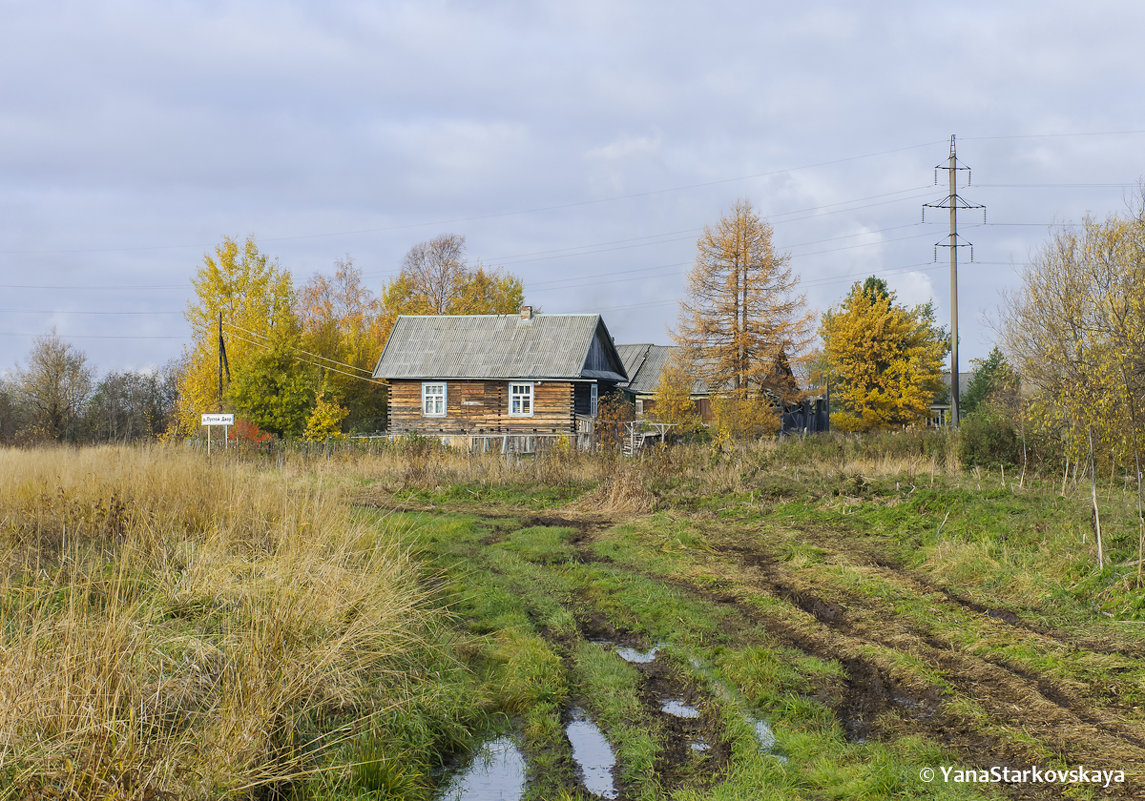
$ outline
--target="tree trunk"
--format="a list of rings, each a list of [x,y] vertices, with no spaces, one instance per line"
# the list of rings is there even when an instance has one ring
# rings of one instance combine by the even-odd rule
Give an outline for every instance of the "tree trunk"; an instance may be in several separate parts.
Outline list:
[[[1101,534],[1099,512],[1096,489],[1096,473],[1094,459],[1093,441],[1092,428],[1090,427],[1088,432],[1089,442],[1089,452],[1091,483],[1091,494],[1093,510],[1093,522],[1097,551],[1098,563],[1099,569],[1104,569],[1104,558]]]

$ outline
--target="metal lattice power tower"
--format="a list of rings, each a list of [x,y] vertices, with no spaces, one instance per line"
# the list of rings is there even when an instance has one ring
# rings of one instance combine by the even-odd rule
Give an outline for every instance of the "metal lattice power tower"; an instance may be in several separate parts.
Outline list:
[[[950,261],[951,358],[951,425],[957,427],[959,423],[959,386],[957,288],[957,253],[959,247],[969,247],[973,262],[973,244],[960,238],[957,232],[957,212],[961,209],[983,209],[983,223],[985,223],[985,206],[968,202],[957,193],[957,172],[964,169],[967,173],[967,186],[971,184],[969,167],[959,163],[956,156],[955,135],[950,136],[950,149],[947,163],[935,166],[935,184],[937,185],[938,170],[946,170],[948,174],[949,195],[940,202],[923,205],[923,223],[926,208],[948,209],[949,213],[949,230],[948,241],[935,242],[935,260],[937,260],[937,247],[949,247]]]

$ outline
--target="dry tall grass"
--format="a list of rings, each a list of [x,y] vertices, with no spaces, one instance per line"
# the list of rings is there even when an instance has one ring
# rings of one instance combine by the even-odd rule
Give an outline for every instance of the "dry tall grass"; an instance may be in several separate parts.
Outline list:
[[[299,491],[280,475],[237,464],[206,465],[202,454],[112,448],[0,452],[0,798],[237,798],[323,767],[331,749],[398,705],[417,703],[420,689],[405,668],[429,649],[424,637],[429,615],[411,566],[376,527],[355,526],[335,500],[314,491]]]

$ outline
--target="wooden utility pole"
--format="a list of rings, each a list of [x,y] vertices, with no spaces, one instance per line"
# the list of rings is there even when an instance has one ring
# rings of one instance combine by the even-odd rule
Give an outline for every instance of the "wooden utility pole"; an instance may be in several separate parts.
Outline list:
[[[985,206],[968,202],[957,194],[957,170],[967,170],[967,185],[970,185],[970,168],[966,166],[959,166],[956,155],[955,134],[950,136],[950,148],[947,163],[935,166],[935,181],[937,185],[937,171],[941,169],[948,171],[949,194],[944,200],[938,203],[923,205],[923,219],[925,223],[925,208],[949,209],[949,233],[947,241],[935,243],[935,260],[938,247],[948,247],[950,252],[951,373],[951,425],[955,427],[959,425],[959,403],[960,399],[959,384],[957,295],[957,249],[964,246],[971,247],[971,262],[973,258],[973,247],[970,242],[958,242],[957,223],[957,213],[959,209],[983,209],[983,222],[985,222]]]
[[[228,384],[230,380],[229,365],[226,354],[223,333],[223,315],[221,310],[218,315],[218,412],[223,412],[223,376],[225,371]]]
[[[218,404],[217,411],[221,413],[223,410],[222,404],[223,386],[223,362],[224,358],[223,353],[222,313],[220,311],[218,317]]]

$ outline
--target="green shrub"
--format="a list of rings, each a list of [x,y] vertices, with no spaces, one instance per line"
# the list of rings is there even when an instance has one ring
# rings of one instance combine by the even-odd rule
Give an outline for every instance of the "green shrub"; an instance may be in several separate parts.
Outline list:
[[[1021,447],[1017,431],[1013,423],[1003,418],[992,416],[976,416],[962,421],[958,433],[958,454],[963,466],[1015,465],[1020,461]]]

